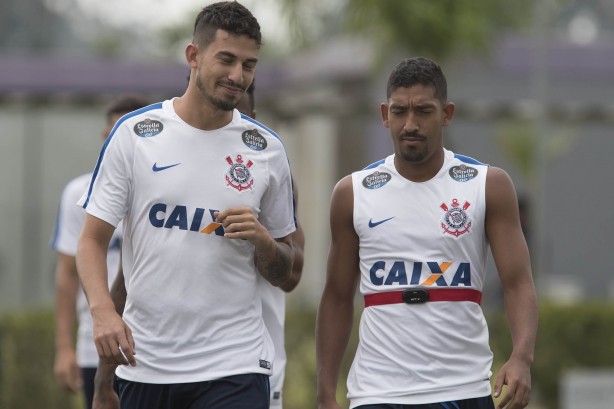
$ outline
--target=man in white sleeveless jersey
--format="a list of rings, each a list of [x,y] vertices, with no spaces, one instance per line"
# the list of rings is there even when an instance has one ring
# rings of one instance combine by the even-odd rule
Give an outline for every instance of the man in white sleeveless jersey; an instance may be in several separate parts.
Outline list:
[[[94,378],[98,364],[98,355],[95,348],[92,332],[92,320],[85,297],[80,287],[75,259],[79,236],[86,213],[76,203],[87,187],[91,178],[91,173],[87,173],[70,181],[63,190],[54,231],[49,245],[57,254],[55,277],[56,281],[56,320],[55,337],[56,341],[54,371],[56,378],[63,388],[76,393],[83,391],[87,407],[91,408],[94,389]],[[138,97],[129,96],[121,98],[111,103],[106,112],[107,127],[102,133],[103,140],[107,138],[113,126],[123,115],[148,105],[145,101]],[[113,234],[109,247],[107,261],[110,284],[119,268],[121,237],[121,224]],[[74,323],[78,323],[76,346],[74,338]]]
[[[283,407],[282,392],[285,375],[286,358],[284,336],[285,310],[285,292],[290,292],[297,286],[301,278],[303,265],[304,233],[297,216],[297,225],[296,230],[292,235],[294,259],[291,277],[277,288],[261,277],[258,277],[258,285],[261,296],[263,320],[275,347],[275,359],[270,380],[270,409],[279,409]],[[115,366],[100,362],[100,370],[96,372],[94,400],[94,409],[119,409],[119,401],[113,384]],[[243,114],[256,118],[255,103],[255,81],[253,81],[235,108]],[[118,313],[123,314],[126,296],[123,274],[118,274],[111,290],[111,294]],[[298,202],[297,188],[293,184],[295,202]]]
[[[262,320],[258,275],[277,287],[290,278],[293,259],[291,233],[296,231],[290,170],[286,152],[278,136],[267,127],[233,109],[253,79],[261,42],[260,25],[250,12],[238,2],[218,2],[205,7],[196,18],[193,42],[186,47],[185,57],[191,69],[189,86],[183,96],[152,105],[122,119],[115,127],[101,153],[87,194],[80,200],[87,213],[77,256],[78,269],[94,321],[94,336],[99,356],[110,364],[116,364],[120,401],[122,409],[269,409],[269,384],[275,349]],[[122,263],[127,295],[123,317],[118,315],[106,286],[106,269],[102,264],[110,231],[122,219],[124,228]]]
[[[506,171],[449,151],[443,147],[443,130],[451,123],[455,106],[447,98],[446,80],[439,66],[427,58],[409,58],[400,63],[392,70],[387,87],[387,101],[381,105],[382,124],[391,131],[394,154],[339,181],[332,194],[330,219],[332,239],[329,255],[327,279],[318,312],[316,333],[319,409],[339,408],[335,396],[340,365],[352,327],[354,294],[358,285],[366,303],[360,322],[359,343],[347,381],[350,408],[373,409],[494,409],[490,383],[492,356],[488,343],[488,329],[480,305],[486,270],[487,251],[490,246],[504,290],[504,305],[510,328],[514,351],[494,379],[494,397],[501,397],[499,408],[517,409],[525,407],[530,400],[532,363],[538,320],[538,309],[528,250],[521,228],[516,191]]]

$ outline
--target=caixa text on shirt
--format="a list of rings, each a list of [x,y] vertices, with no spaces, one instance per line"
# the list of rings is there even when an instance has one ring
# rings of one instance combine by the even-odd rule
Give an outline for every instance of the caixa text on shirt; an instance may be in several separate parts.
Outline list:
[[[450,262],[408,262],[399,260],[387,263],[386,261],[376,261],[370,269],[370,280],[375,286],[388,285],[408,285],[435,286],[471,286],[471,264],[467,262],[454,263]],[[456,270],[449,270],[456,263]]]
[[[170,207],[166,204],[162,203],[157,203],[152,205],[149,211],[149,221],[153,227],[171,229],[176,228],[180,230],[198,232],[206,234],[214,233],[218,236],[224,236],[224,229],[221,223],[216,222],[214,214],[219,210],[213,209],[206,209],[197,207],[190,211],[187,206],[181,205]]]

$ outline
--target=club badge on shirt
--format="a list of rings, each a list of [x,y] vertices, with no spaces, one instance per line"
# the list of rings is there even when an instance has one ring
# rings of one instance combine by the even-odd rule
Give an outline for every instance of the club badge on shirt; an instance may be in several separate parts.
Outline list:
[[[234,159],[230,156],[226,156],[226,161],[230,166],[226,172],[225,177],[227,183],[226,186],[233,188],[240,192],[252,189],[254,182],[252,173],[250,169],[254,164],[251,160],[245,160],[239,153]]]
[[[439,206],[446,212],[443,217],[441,222],[441,226],[443,230],[442,234],[449,234],[457,238],[463,234],[469,232],[472,223],[466,210],[470,207],[470,203],[466,201],[461,205],[458,199],[454,198],[449,207],[445,202]]]

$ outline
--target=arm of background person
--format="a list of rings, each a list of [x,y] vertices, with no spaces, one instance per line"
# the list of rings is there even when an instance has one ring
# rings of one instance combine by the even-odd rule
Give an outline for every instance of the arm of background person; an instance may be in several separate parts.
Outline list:
[[[336,401],[336,392],[341,363],[348,343],[353,323],[354,307],[354,297],[360,277],[359,272],[359,241],[353,226],[353,192],[351,176],[347,176],[337,184],[332,194],[330,215],[331,239],[328,258],[326,282],[317,315],[316,326],[317,393],[319,409],[339,407]]]
[[[99,357],[104,358],[107,364],[136,365],[134,354],[134,341],[130,330],[116,311],[107,283],[107,253],[109,242],[114,230],[114,226],[87,213],[79,242],[77,257],[77,265],[80,278],[87,297],[93,320],[93,329],[94,339]]]
[[[57,257],[55,276],[56,293],[55,354],[54,373],[61,386],[73,392],[78,392],[82,386],[82,381],[80,369],[77,363],[75,347],[74,332],[76,320],[76,307],[77,297],[80,285],[74,256],[58,252]]]
[[[94,381],[94,386],[93,409],[119,409],[119,398],[113,386],[114,382],[114,376],[117,365],[113,364],[108,364],[100,358]],[[125,306],[127,295],[122,267],[120,261],[120,268],[112,285],[110,292],[117,313],[122,317]]]
[[[506,172],[492,166],[488,171],[486,186],[486,231],[495,263],[501,280],[504,292],[504,307],[510,329],[513,349],[508,361],[502,366],[496,378],[494,396],[501,396],[503,384],[508,387],[498,406],[513,409],[526,407],[531,397],[531,376],[530,369],[533,361],[538,323],[538,312],[537,297],[533,280],[529,252],[521,227],[516,193],[512,180]]]
[[[305,241],[304,232],[298,217],[298,205],[295,206],[295,211],[297,215],[297,224],[296,231],[291,234],[293,245],[292,249],[294,258],[290,278],[279,286],[284,292],[291,292],[297,286],[301,279],[304,262],[304,249]],[[294,200],[296,204],[298,204],[298,191],[294,182],[293,183]]]

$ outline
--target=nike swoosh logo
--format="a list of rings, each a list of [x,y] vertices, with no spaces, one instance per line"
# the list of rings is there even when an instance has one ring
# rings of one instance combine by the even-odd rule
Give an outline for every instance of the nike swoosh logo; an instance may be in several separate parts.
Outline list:
[[[375,222],[374,223],[371,218],[369,221],[368,226],[371,228],[375,227],[390,220],[394,218],[394,216],[392,217]]]
[[[162,166],[158,167],[157,162],[153,165],[152,169],[154,172],[158,172],[164,170],[180,165],[180,163],[178,163],[166,166]]]

